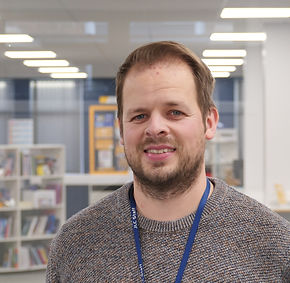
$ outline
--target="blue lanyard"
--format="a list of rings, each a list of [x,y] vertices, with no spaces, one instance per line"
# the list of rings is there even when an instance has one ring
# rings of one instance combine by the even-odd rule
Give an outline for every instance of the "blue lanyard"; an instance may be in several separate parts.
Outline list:
[[[196,213],[191,229],[185,248],[185,249],[176,278],[175,283],[181,282],[184,271],[186,267],[187,263],[194,241],[198,228],[201,216],[209,195],[210,189],[210,183],[208,178],[207,180],[207,185],[199,204]],[[136,203],[133,194],[133,185],[129,191],[129,196],[131,208],[131,218],[133,231],[134,233],[135,243],[138,259],[138,265],[142,282],[145,283],[144,271],[143,264],[141,249],[140,239],[137,218],[137,214]]]

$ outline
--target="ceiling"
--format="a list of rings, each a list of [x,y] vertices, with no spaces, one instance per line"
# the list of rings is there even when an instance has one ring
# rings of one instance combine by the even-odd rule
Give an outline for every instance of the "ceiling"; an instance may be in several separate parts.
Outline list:
[[[4,52],[10,50],[51,50],[56,52],[58,59],[65,59],[69,61],[71,66],[75,66],[88,73],[89,77],[114,77],[119,66],[128,54],[137,47],[147,42],[161,40],[174,40],[183,43],[200,56],[204,49],[237,48],[245,48],[249,43],[232,43],[210,42],[209,37],[212,32],[262,32],[265,24],[273,22],[285,22],[289,23],[290,19],[235,19],[221,19],[219,15],[223,7],[290,7],[290,0],[274,0],[268,1],[240,0],[148,0],[144,1],[138,0],[0,0],[0,33],[26,33],[34,37],[34,42],[17,44],[0,44],[0,78],[27,78],[48,77],[48,75],[41,74],[34,68],[24,66],[21,59],[10,59],[4,56]],[[241,66],[233,75],[239,77],[242,73]],[[251,43],[253,45],[262,43]]]

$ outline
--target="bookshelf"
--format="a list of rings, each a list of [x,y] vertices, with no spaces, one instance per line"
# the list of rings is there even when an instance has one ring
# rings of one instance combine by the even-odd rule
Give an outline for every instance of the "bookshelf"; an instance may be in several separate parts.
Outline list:
[[[38,270],[45,269],[47,260],[50,241],[54,238],[58,228],[65,222],[65,192],[64,188],[65,158],[65,149],[63,145],[0,145],[0,273],[23,271]]]
[[[89,110],[89,170],[90,174],[127,174],[128,166],[123,148],[120,144],[120,134],[117,116],[117,105],[90,105]]]
[[[83,187],[83,189],[88,188],[88,201],[87,205],[90,205],[94,203],[109,194],[115,189],[120,187],[126,183],[133,181],[133,174],[131,170],[128,170],[126,174],[125,173],[117,174],[75,174],[66,174],[64,178],[64,182],[66,187],[75,188]]]

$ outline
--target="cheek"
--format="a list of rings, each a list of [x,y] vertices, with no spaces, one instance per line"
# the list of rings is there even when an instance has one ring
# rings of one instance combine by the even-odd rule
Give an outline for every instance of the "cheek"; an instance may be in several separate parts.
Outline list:
[[[141,132],[139,128],[124,125],[123,138],[123,143],[128,147],[130,145],[134,145],[140,143],[141,137],[142,135],[139,133]]]
[[[176,139],[178,142],[182,142],[186,147],[191,148],[196,145],[200,143],[200,141],[204,139],[204,126],[199,123],[195,123],[195,121],[193,121],[193,122],[180,125],[176,131],[175,135]]]

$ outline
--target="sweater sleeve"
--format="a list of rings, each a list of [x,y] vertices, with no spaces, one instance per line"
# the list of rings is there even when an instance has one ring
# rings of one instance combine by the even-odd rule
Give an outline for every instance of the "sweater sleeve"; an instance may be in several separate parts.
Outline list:
[[[58,259],[56,244],[56,240],[54,239],[51,244],[50,249],[48,260],[48,262],[46,272],[46,283],[56,283],[61,282],[59,278],[57,264],[57,257]]]
[[[282,275],[282,282],[285,283],[289,283],[290,281],[290,261],[288,261],[287,265]]]

